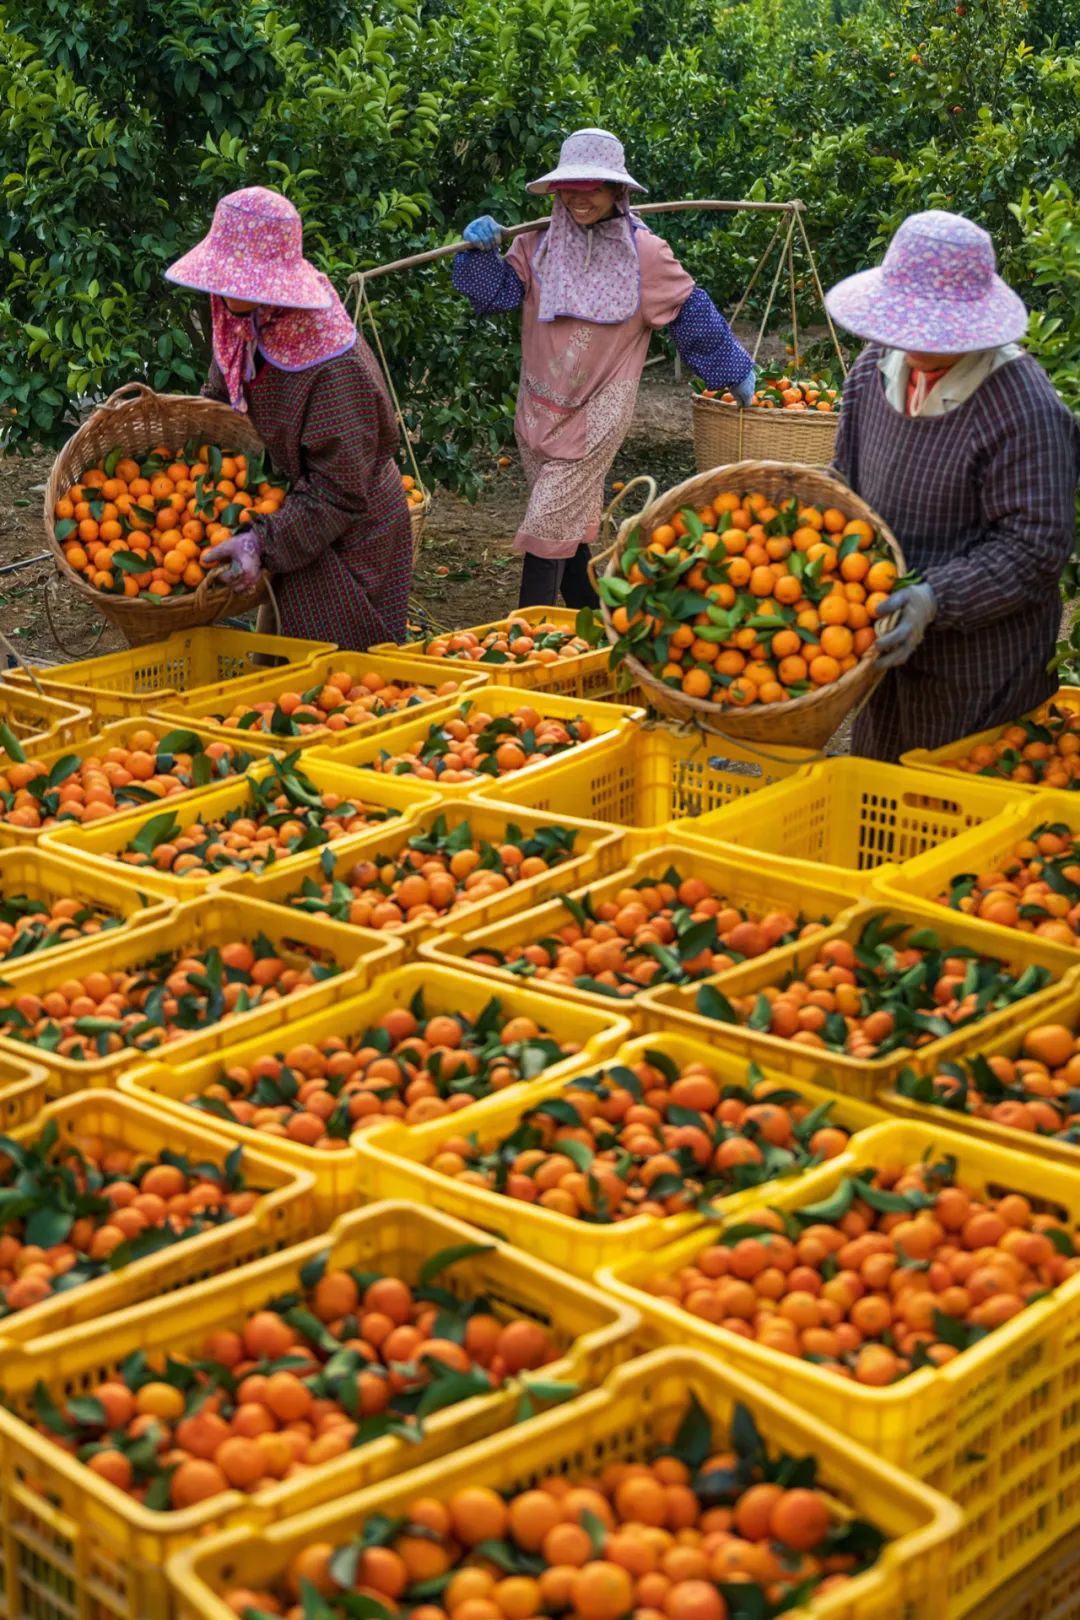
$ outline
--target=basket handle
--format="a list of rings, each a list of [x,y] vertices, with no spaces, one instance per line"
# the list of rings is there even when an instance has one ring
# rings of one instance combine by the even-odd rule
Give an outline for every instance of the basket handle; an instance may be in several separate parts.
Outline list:
[[[101,409],[114,410],[140,399],[157,397],[152,389],[138,381],[131,381],[121,386],[102,404]]]
[[[599,566],[607,560],[615,548],[616,541],[611,538],[615,514],[624,500],[635,487],[642,485],[647,487],[647,496],[637,515],[639,521],[644,517],[656,499],[657,487],[655,480],[649,475],[638,475],[627,483],[615,496],[603,514],[601,520],[601,541],[604,549],[589,559],[587,567],[588,576],[593,587],[597,589]]]
[[[231,597],[235,593],[229,584],[216,578],[224,572],[227,564],[217,564],[208,569],[194,592],[194,603],[202,612],[207,606],[207,598],[212,588],[226,589]],[[260,577],[260,582],[268,597],[273,611],[275,625],[274,634],[281,635],[281,617],[279,605],[268,574],[264,571]]]

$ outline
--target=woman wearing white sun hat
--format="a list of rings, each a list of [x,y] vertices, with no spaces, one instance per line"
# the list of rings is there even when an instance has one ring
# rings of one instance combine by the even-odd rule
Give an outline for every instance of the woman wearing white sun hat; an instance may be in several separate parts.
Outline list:
[[[889,761],[912,748],[934,748],[1013,719],[1051,696],[1059,683],[1050,669],[1061,616],[1059,581],[1075,541],[1075,495],[1080,463],[1080,430],[1038,363],[1017,345],[1028,327],[1025,305],[997,274],[992,239],[964,217],[934,210],[906,218],[891,242],[881,267],[849,277],[831,290],[826,301],[833,319],[869,342],[846,382],[835,454],[839,474],[889,523],[919,581],[894,593],[881,609],[900,618],[878,641],[879,661],[887,673],[853,729],[852,752]]]
[[[591,542],[598,536],[606,475],[628,431],[652,331],[668,326],[684,363],[714,388],[729,388],[747,405],[755,388],[753,363],[712,301],[679,264],[667,244],[630,211],[629,194],[645,190],[627,171],[622,144],[611,133],[590,127],[565,139],[557,167],[528,185],[529,193],[554,196],[551,220],[543,231],[517,236],[505,260],[497,252],[502,228],[489,215],[473,221],[463,234],[474,250],[454,259],[454,282],[481,315],[522,311],[522,362],[515,431],[531,495],[513,547],[525,556],[519,606],[556,604],[560,594],[570,607],[596,603],[587,573]]]

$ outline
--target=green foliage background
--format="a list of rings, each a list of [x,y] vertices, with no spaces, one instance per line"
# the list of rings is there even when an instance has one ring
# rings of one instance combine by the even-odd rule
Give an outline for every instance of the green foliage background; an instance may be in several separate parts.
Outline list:
[[[157,389],[195,389],[207,362],[196,298],[165,285],[162,268],[206,229],[219,194],[256,181],[280,187],[303,211],[309,254],[343,287],[349,271],[451,239],[481,210],[510,223],[530,213],[523,182],[552,159],[565,130],[592,122],[618,130],[653,196],[802,196],[825,276],[831,280],[867,264],[904,213],[934,204],[967,212],[993,231],[1004,271],[1036,309],[1032,341],[1072,403],[1080,403],[1080,0],[744,0],[279,0],[20,0],[0,6],[0,419],[8,448],[60,443],[73,426],[75,398],[100,395],[139,375]],[[378,284],[380,322],[395,378],[415,424],[426,478],[475,493],[479,468],[506,439],[517,364],[513,323],[476,325],[441,267]],[[723,305],[735,301],[767,237],[760,216],[683,216],[664,224],[676,248]]]

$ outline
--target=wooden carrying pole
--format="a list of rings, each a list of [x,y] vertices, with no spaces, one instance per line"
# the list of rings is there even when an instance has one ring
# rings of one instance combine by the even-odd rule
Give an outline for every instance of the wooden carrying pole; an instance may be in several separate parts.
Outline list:
[[[632,205],[632,211],[641,217],[692,209],[723,212],[749,211],[797,216],[804,210],[802,201],[774,202],[743,200],[690,199],[686,200]],[[460,240],[453,243],[358,272],[349,278],[350,285],[399,271],[420,267],[471,249],[473,244]],[[549,222],[548,217],[503,228],[502,239],[508,240],[522,234],[545,228]]]

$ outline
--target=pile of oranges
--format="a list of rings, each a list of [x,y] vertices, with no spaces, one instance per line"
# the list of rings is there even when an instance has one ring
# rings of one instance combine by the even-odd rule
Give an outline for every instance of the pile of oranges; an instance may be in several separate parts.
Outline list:
[[[183,826],[169,810],[150,818],[122,847],[107,853],[124,865],[149,868],[178,877],[201,878],[225,872],[258,874],[288,856],[391,821],[399,812],[317,788],[299,768],[296,754],[272,762],[271,774],[263,779],[249,777],[250,800],[219,817],[200,817]]]
[[[826,414],[837,412],[840,408],[839,389],[822,384],[818,378],[800,381],[784,376],[764,376],[759,380],[751,402],[752,407],[792,412],[811,411]],[[706,388],[701,391],[703,398],[720,398],[722,403],[736,404],[734,395],[729,390],[719,391]]]
[[[643,1214],[661,1218],[681,1213],[843,1153],[849,1138],[847,1130],[830,1122],[831,1104],[814,1109],[790,1086],[771,1082],[749,1068],[744,1085],[729,1084],[704,1062],[691,1061],[682,1069],[659,1053],[648,1053],[649,1060],[569,1081],[557,1097],[523,1110],[516,1128],[497,1140],[478,1144],[475,1136],[446,1137],[428,1162],[435,1172],[571,1218],[606,1224]]]
[[[753,995],[727,995],[712,982],[697,990],[697,1011],[721,1022],[738,1024],[809,1047],[839,1052],[868,1061],[880,1059],[901,1047],[917,1048],[1020,1001],[1047,985],[1051,976],[1047,968],[1030,966],[1019,973],[1002,960],[942,943],[933,930],[911,928],[880,915],[868,922],[856,944],[844,939],[826,940],[805,976],[792,971]]]
[[[476,1482],[445,1497],[419,1496],[405,1507],[402,1520],[366,1521],[351,1545],[312,1542],[295,1555],[275,1590],[235,1588],[224,1593],[225,1609],[245,1620],[266,1616],[342,1620],[361,1612],[415,1620],[623,1620],[732,1620],[735,1615],[773,1615],[833,1594],[879,1555],[884,1537],[872,1526],[844,1512],[825,1490],[795,1481],[814,1477],[813,1460],[769,1451],[746,1407],[736,1407],[730,1433],[719,1433],[698,1398],[692,1394],[671,1441],[636,1460],[607,1460],[593,1474],[555,1472],[506,1494]]]
[[[193,592],[207,575],[201,554],[249,525],[253,515],[271,515],[279,509],[287,494],[285,482],[265,479],[259,459],[193,441],[175,453],[161,444],[136,457],[115,449],[91,467],[58,500],[54,508],[55,532],[68,565],[101,592],[153,602]]]
[[[536,663],[551,665],[580,657],[596,649],[603,640],[602,627],[593,620],[587,635],[550,621],[530,622],[527,618],[511,615],[505,622],[494,626],[482,633],[470,630],[436,636],[424,644],[423,653],[428,657],[477,662],[491,665]]]
[[[897,582],[897,568],[889,550],[870,524],[841,510],[800,503],[796,497],[775,504],[760,493],[722,490],[696,512],[688,509],[647,530],[635,529],[598,590],[616,637],[614,660],[630,657],[671,688],[693,698],[737,708],[780,703],[832,685],[853,668],[875,643],[875,617]]]
[[[874,1387],[887,1386],[922,1366],[941,1366],[1077,1272],[1080,1266],[1072,1231],[1054,1216],[1037,1212],[1026,1197],[1014,1192],[977,1188],[957,1176],[953,1159],[867,1168],[842,1179],[827,1200],[785,1212],[762,1208],[741,1214],[727,1241],[723,1233],[678,1274],[651,1279],[648,1291],[727,1331],[792,1356],[811,1359],[831,1373]],[[787,1229],[784,1213],[795,1216],[795,1228]]]
[[[916,1076],[907,1069],[897,1078],[896,1091],[906,1098],[990,1122],[1006,1128],[1053,1139],[1064,1145],[1080,1145],[1080,1044],[1074,1031],[1062,1024],[1044,1024],[1031,1029],[1024,1035],[1020,1055],[1014,1060],[1002,1054],[987,1056],[980,1054],[963,1062],[941,1064],[932,1075]]]
[[[425,493],[412,476],[407,474],[402,476],[402,486],[406,496],[406,501],[410,508],[422,507],[426,499]]]
[[[157,799],[169,798],[193,788],[223,781],[254,764],[253,757],[223,742],[206,742],[185,730],[160,737],[150,730],[133,727],[125,742],[115,741],[95,752],[71,752],[54,761],[10,758],[0,763],[0,819],[13,827],[35,830],[74,821],[86,824]]]
[[[938,761],[938,768],[959,770],[967,773],[1067,791],[1075,789],[1080,779],[1080,713],[1052,708],[1042,720],[1023,719],[1005,728],[995,740],[975,744],[968,754]]]
[[[91,936],[122,926],[123,918],[86,901],[60,896],[53,898],[16,893],[0,896],[0,961],[12,962],[74,940]]]
[[[0,1034],[75,1061],[89,1061],[128,1050],[147,1051],[283,997],[339,972],[336,963],[307,960],[302,967],[284,958],[262,937],[253,942],[239,939],[203,950],[167,953],[122,969],[92,969],[80,974],[74,964],[71,977],[42,993],[26,990],[0,995]],[[290,953],[297,960],[308,954],[298,945]]]
[[[61,1146],[55,1121],[29,1143],[17,1144],[7,1139],[0,1165],[0,1188],[13,1198],[17,1190],[25,1190],[18,1214],[6,1218],[0,1242],[0,1318],[38,1304],[61,1288],[66,1292],[159,1249],[163,1232],[178,1242],[251,1212],[260,1194],[245,1184],[239,1164],[190,1163],[185,1157],[164,1150],[153,1160],[114,1140],[77,1135]]]
[[[328,915],[336,920],[380,931],[414,924],[433,925],[460,909],[503,893],[511,887],[541,877],[572,856],[577,831],[553,824],[532,837],[509,823],[503,841],[497,845],[474,835],[467,820],[450,830],[441,814],[425,829],[411,836],[401,854],[385,855],[375,852],[338,872],[331,850],[324,851],[322,882],[307,877],[299,889],[287,897],[286,903],[306,913]]]
[[[386,773],[436,781],[446,785],[475,781],[481,775],[499,777],[525,769],[590,740],[594,734],[592,723],[581,717],[564,720],[542,716],[529,704],[520,705],[511,715],[496,717],[466,702],[448,719],[432,722],[423,738],[394,755],[383,748],[368,767]]]
[[[571,919],[507,954],[486,947],[472,951],[469,959],[481,965],[500,967],[519,976],[630,998],[654,983],[683,983],[725,970],[778,946],[814,933],[824,926],[780,910],[756,916],[715,890],[704,878],[686,876],[670,866],[657,878],[644,877],[617,891],[610,899],[598,900],[588,891],[580,896],[559,896]]]
[[[344,1038],[333,1036],[262,1056],[249,1064],[224,1063],[216,1081],[183,1099],[188,1105],[216,1117],[323,1152],[346,1150],[351,1133],[388,1117],[414,1126],[460,1111],[473,1102],[536,1075],[580,1050],[573,1042],[561,1042],[529,1017],[506,1014],[497,999],[492,999],[473,1020],[463,1013],[426,1013],[422,995],[408,1007],[392,1007],[364,1031]]]
[[[374,671],[358,674],[343,669],[329,673],[324,683],[302,692],[286,691],[274,699],[235,702],[231,710],[207,717],[228,728],[287,737],[303,736],[320,729],[336,732],[431,700],[437,696],[455,696],[459,688],[454,680],[430,687],[405,678],[394,680]]]
[[[937,902],[1001,926],[1036,935],[1073,948],[1080,944],[1080,838],[1068,825],[1043,823],[1016,845],[997,871],[957,874],[950,881],[948,890],[935,896]]]
[[[496,1390],[510,1379],[554,1361],[559,1353],[546,1328],[530,1318],[500,1320],[484,1298],[434,1305],[401,1278],[356,1270],[327,1271],[280,1305],[272,1304],[209,1334],[194,1355],[140,1356],[92,1388],[71,1409],[39,1385],[35,1405],[40,1433],[83,1461],[91,1471],[154,1511],[183,1510],[233,1489],[252,1494],[325,1463],[401,1424],[421,1433],[425,1412],[440,1409],[435,1389],[445,1382],[452,1402]],[[430,1259],[435,1276],[461,1257],[457,1250]]]

